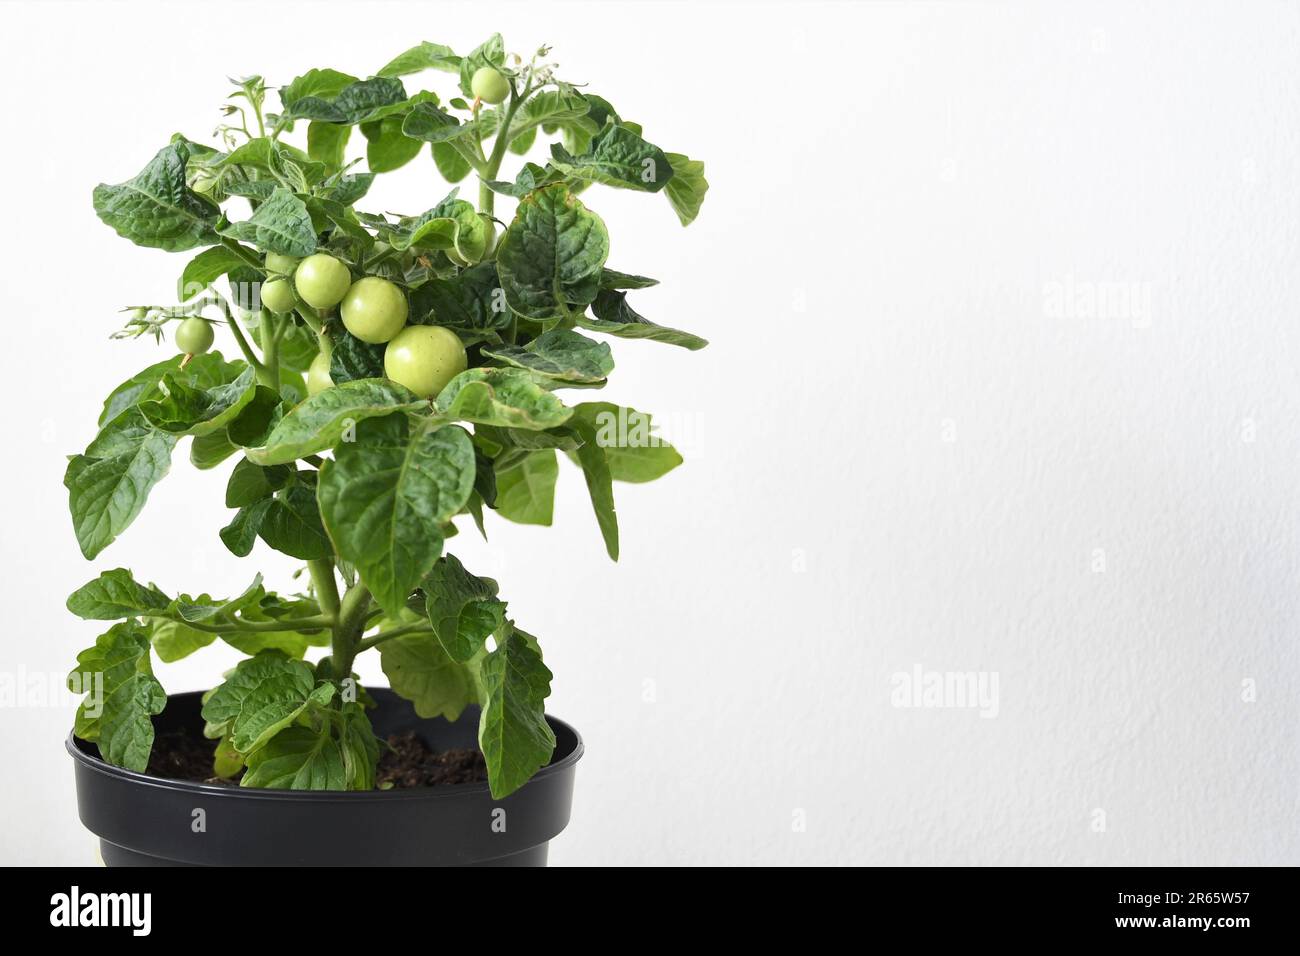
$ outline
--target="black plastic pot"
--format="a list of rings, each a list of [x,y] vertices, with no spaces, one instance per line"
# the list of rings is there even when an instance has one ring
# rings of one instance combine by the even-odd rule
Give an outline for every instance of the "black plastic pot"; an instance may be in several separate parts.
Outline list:
[[[329,792],[252,789],[161,779],[106,764],[94,745],[69,737],[67,747],[74,759],[79,815],[84,825],[99,837],[102,857],[111,866],[545,866],[549,842],[568,824],[576,765],[584,750],[581,738],[570,725],[548,716],[558,742],[551,762],[520,789],[500,801],[492,798],[486,782],[389,791]],[[379,706],[369,715],[379,737],[414,730],[434,750],[476,746],[478,709],[468,709],[457,722],[418,718],[410,704],[385,688],[370,690]],[[171,695],[164,711],[154,720],[158,731],[201,725],[199,693]]]

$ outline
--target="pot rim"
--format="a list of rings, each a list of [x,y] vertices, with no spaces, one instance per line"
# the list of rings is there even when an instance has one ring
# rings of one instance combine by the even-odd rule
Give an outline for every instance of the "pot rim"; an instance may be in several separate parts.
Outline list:
[[[65,740],[65,748],[79,764],[95,772],[129,782],[138,786],[230,798],[278,801],[317,801],[424,800],[454,797],[476,792],[491,793],[487,781],[461,784],[441,784],[431,787],[360,791],[330,791],[254,788],[211,784],[158,777],[109,764],[99,756],[83,750],[80,743],[70,731]],[[544,716],[553,729],[572,735],[574,746],[568,754],[540,769],[520,789],[529,786],[534,780],[564,772],[573,766],[584,754],[583,738],[572,725],[548,713]],[[168,698],[186,696],[200,692],[181,692]],[[88,748],[94,745],[89,742],[84,742]]]

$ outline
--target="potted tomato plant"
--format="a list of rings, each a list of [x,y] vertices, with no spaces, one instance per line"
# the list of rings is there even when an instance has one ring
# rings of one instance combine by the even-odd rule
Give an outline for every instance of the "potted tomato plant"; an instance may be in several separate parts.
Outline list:
[[[593,184],[663,194],[684,226],[696,217],[707,188],[701,163],[658,148],[599,95],[559,79],[544,47],[528,60],[508,55],[498,34],[462,58],[443,45],[422,42],[367,78],[316,68],[278,89],[278,112],[260,76],[237,82],[215,148],[175,135],[132,180],[94,189],[96,214],[136,245],[188,253],[175,303],[130,306],[121,337],[174,335],[176,351],[110,392],[89,447],[70,459],[65,478],[77,540],[86,559],[96,559],[136,518],[185,437],[194,468],[229,468],[223,546],[242,558],[259,542],[306,564],[299,593],[273,593],[259,575],[236,597],[168,593],[121,568],[107,570],[69,596],[69,611],[110,626],[77,660],[68,684],[85,695],[67,746],[75,759],[80,813],[110,864],[544,863],[547,842],[566,825],[581,738],[543,709],[552,682],[538,638],[518,625],[494,581],[463,566],[447,547],[452,536],[496,519],[549,525],[559,458],[570,458],[584,477],[607,552],[619,556],[613,484],[657,479],[682,461],[639,411],[560,395],[603,386],[614,366],[607,337],[647,339],[698,350],[702,338],[643,319],[626,298],[656,281],[608,267],[610,236],[585,194]],[[452,189],[423,212],[401,215],[362,211],[373,179],[425,154],[451,185],[476,175],[477,204]],[[247,655],[210,692],[167,696],[153,664],[178,660],[219,640]],[[357,655],[376,652],[391,688],[362,688],[353,670]],[[445,91],[407,89],[425,71],[449,73]],[[546,158],[503,172],[508,157],[543,153]],[[349,144],[364,143],[366,171],[346,159]],[[516,202],[512,217],[499,219],[498,198]]]

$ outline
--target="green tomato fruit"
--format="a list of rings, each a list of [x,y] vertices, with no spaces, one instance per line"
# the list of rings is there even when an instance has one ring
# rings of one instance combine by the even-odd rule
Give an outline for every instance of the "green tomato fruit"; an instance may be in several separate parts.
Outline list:
[[[175,333],[175,342],[177,347],[182,353],[191,355],[204,353],[212,346],[215,336],[211,325],[206,321],[197,317],[189,317],[182,322]]]
[[[294,274],[294,284],[300,297],[314,308],[321,309],[331,308],[341,302],[352,284],[351,275],[346,265],[332,256],[321,252],[305,258],[298,266]]]
[[[265,257],[265,266],[268,272],[277,275],[288,276],[293,274],[300,261],[297,257],[284,255],[272,252],[268,252]]]
[[[429,399],[435,397],[453,378],[467,368],[466,351],[458,336],[448,328],[437,326],[411,326],[402,330],[386,346],[384,358],[385,373],[389,379],[403,385],[422,398]]]
[[[408,311],[406,299],[401,289],[388,280],[369,275],[352,284],[342,299],[340,314],[347,330],[358,339],[371,344],[380,344],[390,340],[401,331],[406,322]]]
[[[329,352],[321,351],[309,365],[306,377],[306,384],[308,395],[312,396],[334,385],[330,376],[330,364],[331,358]]]
[[[275,313],[286,313],[292,311],[296,304],[292,288],[287,278],[275,278],[265,282],[261,286],[261,304]]]
[[[506,98],[510,91],[509,81],[499,71],[492,67],[486,66],[478,69],[473,75],[471,82],[471,90],[476,97],[489,104],[499,104]]]

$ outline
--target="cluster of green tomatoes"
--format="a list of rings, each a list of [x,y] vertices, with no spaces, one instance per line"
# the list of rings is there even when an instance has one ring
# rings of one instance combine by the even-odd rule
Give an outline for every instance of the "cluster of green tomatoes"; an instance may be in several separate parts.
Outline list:
[[[268,277],[261,287],[261,305],[279,315],[294,311],[298,299],[323,314],[337,306],[343,325],[351,335],[368,344],[385,344],[384,367],[386,376],[424,399],[434,398],[457,374],[467,369],[467,353],[458,335],[443,326],[407,325],[408,305],[403,289],[387,279],[370,275],[353,281],[348,265],[327,253],[319,253],[300,259],[269,252],[264,259]],[[181,353],[196,354],[207,351],[213,343],[212,325],[200,318],[188,318],[179,326],[174,340]],[[309,396],[331,386],[329,349],[323,347],[308,369],[306,381]]]

